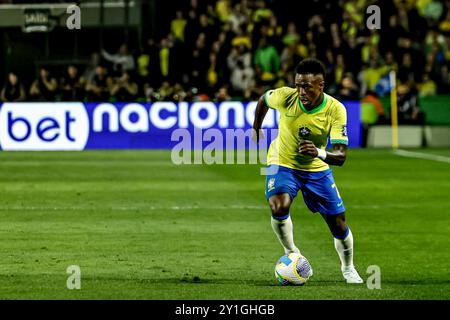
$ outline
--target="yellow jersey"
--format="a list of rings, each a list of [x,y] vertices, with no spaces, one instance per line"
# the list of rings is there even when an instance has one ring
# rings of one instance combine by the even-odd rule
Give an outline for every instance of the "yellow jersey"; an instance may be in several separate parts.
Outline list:
[[[295,169],[314,172],[326,170],[330,167],[321,159],[299,154],[298,149],[298,145],[301,140],[309,140],[313,142],[317,148],[325,149],[327,145],[329,136],[332,144],[348,144],[347,129],[347,118],[346,109],[343,104],[331,96],[324,93],[324,97],[322,103],[312,110],[306,110],[299,98],[298,89],[286,87],[282,87],[274,90],[267,91],[264,96],[266,104],[271,108],[278,110],[280,115],[277,138],[273,140],[269,148],[267,159],[267,165],[275,164]]]

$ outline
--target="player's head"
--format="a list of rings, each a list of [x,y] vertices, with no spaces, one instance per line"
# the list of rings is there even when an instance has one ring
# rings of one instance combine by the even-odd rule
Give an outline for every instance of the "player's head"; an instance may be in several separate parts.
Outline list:
[[[296,73],[295,78],[295,84],[297,89],[299,93],[300,99],[303,105],[308,108],[309,107],[317,105],[322,95],[324,87],[325,73],[325,67],[319,60],[315,59],[303,59],[297,66],[295,70]]]

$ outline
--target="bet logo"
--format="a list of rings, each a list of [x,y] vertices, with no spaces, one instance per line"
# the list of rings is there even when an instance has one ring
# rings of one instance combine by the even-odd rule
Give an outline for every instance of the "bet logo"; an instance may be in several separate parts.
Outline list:
[[[89,118],[85,107],[81,102],[59,103],[59,104],[43,102],[38,103],[5,103],[1,105],[0,112],[0,145],[3,150],[83,150],[86,145],[89,135]]]
[[[305,127],[300,127],[299,132],[299,136],[302,138],[308,138],[311,132],[311,130],[309,128]]]

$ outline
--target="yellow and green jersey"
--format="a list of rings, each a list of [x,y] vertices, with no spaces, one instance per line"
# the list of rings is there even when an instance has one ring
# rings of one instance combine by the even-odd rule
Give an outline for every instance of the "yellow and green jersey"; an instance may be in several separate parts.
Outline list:
[[[298,89],[286,87],[270,90],[265,93],[265,100],[267,105],[271,108],[278,110],[280,114],[278,133],[278,137],[272,141],[268,152],[267,165],[275,164],[295,169],[314,172],[326,170],[330,167],[321,159],[299,154],[298,149],[298,143],[302,140],[309,140],[313,142],[317,148],[326,149],[329,136],[332,144],[348,144],[347,129],[347,119],[346,110],[343,104],[331,96],[324,93],[324,98],[322,103],[314,109],[309,111],[305,109],[299,98]]]

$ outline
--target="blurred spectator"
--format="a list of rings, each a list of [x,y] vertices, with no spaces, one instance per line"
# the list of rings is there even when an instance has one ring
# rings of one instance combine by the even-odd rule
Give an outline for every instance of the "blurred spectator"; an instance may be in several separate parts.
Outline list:
[[[152,102],[160,100],[158,99],[158,94],[152,86],[147,82],[143,84],[143,93],[145,97],[145,101],[148,102]]]
[[[205,93],[207,86],[207,80],[208,64],[206,63],[209,59],[208,51],[206,45],[206,36],[204,33],[200,33],[196,41],[195,46],[193,50],[190,65],[191,65],[190,84],[191,85],[199,89],[201,93]]]
[[[192,9],[188,11],[188,14],[186,20],[186,25],[184,29],[184,41],[186,45],[187,49],[189,49],[192,44],[193,44],[195,40],[194,38],[199,32],[199,28],[198,15],[196,10]]]
[[[218,92],[216,93],[214,101],[217,102],[229,101],[231,100],[231,96],[229,94],[228,90],[228,86],[221,86],[223,87],[219,88]]]
[[[231,49],[229,42],[227,42],[227,32],[220,32],[217,41],[213,43],[212,47],[212,51],[216,54],[216,64],[215,69],[217,73],[217,80],[220,85],[228,81],[230,75],[230,71],[227,64],[227,60],[229,53]]]
[[[56,92],[58,87],[58,84],[55,78],[51,76],[50,71],[45,67],[41,67],[39,73],[39,77],[32,84],[30,90],[30,98],[34,101],[55,101]]]
[[[385,115],[385,111],[382,103],[378,95],[375,91],[368,90],[365,95],[361,100],[361,102],[366,103],[371,103],[374,105],[376,112],[378,116],[378,120],[377,123],[380,124],[386,123],[387,119]]]
[[[442,50],[440,45],[438,43],[434,43],[432,46],[431,50],[426,56],[426,58],[425,67],[423,71],[426,73],[438,74],[440,70],[440,66],[444,64],[445,62],[444,54]]]
[[[163,81],[161,85],[158,90],[159,94],[159,100],[164,101],[170,101],[173,91],[173,89],[168,81]]]
[[[313,35],[312,40],[313,38],[315,42],[316,52],[316,58],[323,60],[325,59],[325,53],[327,48],[328,48],[327,44],[328,40],[327,32],[322,18],[320,14],[315,14],[309,19],[308,23],[308,27],[310,31],[312,31]]]
[[[334,77],[333,81],[337,84],[340,84],[344,74],[346,70],[345,62],[344,57],[342,54],[338,54],[336,57],[336,63],[334,66]]]
[[[397,52],[401,62],[399,69],[399,74],[404,67],[409,73],[408,78],[412,81],[420,82],[421,78],[420,75],[423,71],[423,67],[425,63],[424,58],[425,58],[423,52],[421,52],[421,48],[416,41],[414,43],[410,36],[405,36],[398,39]],[[411,68],[414,64],[415,68]]]
[[[232,39],[231,44],[233,46],[244,46],[248,49],[251,49],[252,47],[251,38],[249,34],[240,29],[236,34],[236,36]]]
[[[440,22],[439,26],[439,30],[448,37],[449,35],[450,37],[450,10],[447,10],[446,16],[444,20]]]
[[[341,82],[338,88],[337,97],[338,99],[343,100],[358,100],[359,98],[359,93],[358,88],[354,81],[353,76],[351,73],[346,73],[342,78]]]
[[[311,58],[317,58],[317,47],[316,42],[314,38],[314,33],[310,30],[309,29],[306,33],[306,41],[305,45],[307,49],[308,55]],[[335,38],[333,44],[334,49],[342,47],[341,46],[341,42],[340,38]]]
[[[274,79],[276,75],[280,68],[280,58],[277,51],[274,46],[267,43],[267,38],[262,37],[259,43],[257,50],[255,51],[254,64],[261,66],[262,71],[266,78],[270,79]]]
[[[231,1],[229,0],[218,0],[216,3],[216,8],[215,8],[219,19],[223,22],[227,21],[230,18],[231,14]]]
[[[139,62],[138,63],[138,73],[141,77],[140,82],[140,86],[144,83],[148,83],[155,87],[160,81],[160,68],[159,49],[156,43],[153,38],[149,38],[144,45],[141,54],[138,58]]]
[[[287,86],[293,87],[294,85],[294,75],[293,68],[288,65],[287,63],[283,62],[282,64],[281,62],[281,67],[277,74],[277,81],[274,86],[276,88]]]
[[[175,83],[174,87],[173,88],[173,94],[171,100],[172,101],[176,101],[178,102],[185,101],[186,97],[187,97],[187,93],[184,89],[182,85],[179,83]]]
[[[276,16],[272,14],[269,18],[269,20],[266,31],[262,34],[267,37],[270,41],[270,42],[274,43],[276,47],[277,47],[283,43],[279,40],[283,37],[283,28],[278,24],[278,20]]]
[[[85,88],[86,82],[83,76],[79,76],[79,72],[77,67],[73,65],[68,65],[66,73],[61,79],[60,84],[62,95],[63,101],[82,101],[85,96]]]
[[[427,34],[424,40],[424,53],[427,54],[431,52],[432,51],[437,49],[437,53],[445,50],[446,46],[446,42],[445,38],[443,34],[439,33],[437,29],[430,29],[427,33]]]
[[[371,59],[368,66],[363,67],[363,70],[361,71],[359,76],[361,81],[361,87],[363,90],[361,91],[362,95],[365,95],[365,91],[368,90],[374,91],[377,84],[381,79],[385,75],[386,75],[389,70],[387,66],[383,64],[383,66],[379,65],[376,59]]]
[[[107,71],[105,67],[100,65],[95,68],[95,74],[92,80],[88,81],[86,85],[86,91],[88,95],[88,100],[93,101],[100,102],[109,101],[109,96],[110,88],[112,84],[112,80],[110,76],[108,76]]]
[[[389,71],[393,71],[392,70],[397,72],[398,70],[398,65],[395,60],[394,55],[392,52],[393,51],[387,51],[385,55],[384,63],[387,67]]]
[[[104,50],[101,51],[102,55],[105,59],[113,64],[113,71],[119,74],[124,70],[129,71],[135,70],[135,62],[133,56],[129,53],[127,44],[122,44],[119,48],[118,52],[115,54],[111,54]]]
[[[227,58],[227,65],[230,70],[232,70],[237,67],[237,63],[241,61],[243,68],[250,68],[251,66],[251,55],[250,53],[244,45],[239,45],[241,46],[233,47],[230,52],[230,53]]]
[[[217,62],[217,56],[215,52],[211,52],[209,56],[209,64],[210,62],[209,69],[208,67],[206,78],[207,76],[207,82],[208,92],[214,92],[218,83],[218,75],[216,70]]]
[[[450,91],[450,74],[449,65],[448,63],[444,65],[443,65],[438,76],[439,81],[438,82],[438,92],[442,94],[448,94]]]
[[[100,54],[97,52],[95,52],[91,54],[90,59],[86,68],[83,75],[86,81],[92,81],[92,80],[96,73],[96,69],[99,64],[100,64],[101,58]]]
[[[276,1],[248,0],[192,0],[183,2],[174,2],[171,12],[176,14],[172,17],[161,17],[165,24],[156,28],[164,34],[157,34],[158,40],[149,39],[140,47],[135,60],[124,43],[115,55],[104,51],[93,54],[83,75],[89,89],[88,98],[97,101],[108,101],[114,76],[121,78],[124,70],[138,85],[138,96],[126,97],[151,101],[176,99],[189,101],[211,98],[215,100],[217,91],[222,90],[218,97],[231,96],[235,99],[256,99],[269,87],[292,86],[293,69],[302,58],[313,57],[322,60],[326,66],[326,90],[331,94],[347,99],[371,96],[370,92],[374,90],[381,96],[389,92],[388,72],[395,69],[399,81],[417,89],[420,96],[450,92],[449,76],[450,50],[450,1],[420,0],[369,1],[365,0],[352,1],[344,0],[334,2],[318,0],[305,7],[293,2],[286,6]],[[382,30],[369,30],[365,23],[365,8],[370,4],[382,4]],[[36,84],[33,99],[54,99],[53,82],[40,80],[43,95]],[[63,99],[76,99],[73,94],[70,98],[68,89]],[[99,64],[108,66],[99,73],[97,68]],[[61,87],[65,86],[70,77],[66,75]],[[115,95],[120,95],[125,94],[121,88]],[[145,35],[150,30],[142,30]]]
[[[206,14],[200,14],[198,22],[198,34],[204,34],[204,38],[205,44],[208,48],[213,41],[217,34],[217,30],[213,19],[212,19]]]
[[[245,65],[244,60],[236,60],[236,64],[232,70],[231,78],[230,81],[233,89],[233,93],[239,96],[243,96],[246,89],[254,84],[254,72],[252,67]]]
[[[140,88],[143,84],[147,82],[150,75],[150,56],[148,52],[147,52],[142,46],[139,51],[139,54],[136,60],[137,64],[137,78],[138,76],[137,82]]]
[[[422,83],[418,84],[419,92],[419,97],[433,96],[436,95],[437,91],[437,86],[435,82],[431,79],[429,73],[425,73],[422,78]]]
[[[173,54],[172,47],[173,49],[173,44],[174,43],[170,42],[169,38],[163,38],[160,43],[159,54],[159,62],[160,70],[159,68],[160,76],[160,81],[165,81],[170,79],[170,72],[172,68]]]
[[[5,85],[1,91],[0,97],[2,102],[18,102],[23,101],[26,99],[26,95],[24,87],[20,81],[16,73],[12,72],[9,72],[7,80]]]
[[[398,78],[403,82],[414,82],[415,75],[415,71],[414,70],[411,56],[409,53],[405,53],[402,57],[401,64],[398,71]]]
[[[356,76],[360,72],[362,65],[361,55],[362,45],[362,40],[353,36],[352,36],[345,40],[347,41],[342,41],[341,47],[337,48],[336,52],[341,53],[345,57],[346,65],[346,71],[351,72]]]
[[[432,25],[436,25],[443,13],[443,5],[441,1],[431,0],[432,1],[428,1],[424,9],[424,15],[430,23]]]
[[[295,62],[300,59],[298,58],[296,50],[295,43],[289,45],[284,48],[281,54],[280,59],[280,63],[282,64],[286,64],[289,68],[293,68],[295,66]]]
[[[299,42],[300,40],[300,36],[297,30],[295,23],[291,21],[291,22],[288,23],[287,27],[287,31],[285,35],[283,36],[282,41],[285,46],[289,46]]]
[[[398,120],[399,124],[424,124],[425,119],[425,115],[420,109],[419,104],[418,93],[416,89],[412,88],[410,84],[406,83],[398,84],[397,93],[397,100],[398,116]]]
[[[175,37],[177,39],[183,42],[184,42],[184,34],[187,21],[183,16],[183,12],[181,10],[177,10],[176,13],[176,17],[171,23],[171,31]]]
[[[258,23],[262,21],[263,20],[268,20],[272,15],[273,17],[273,12],[271,9],[267,8],[266,2],[262,0],[258,0],[254,2],[255,8],[256,8],[253,14],[252,20],[256,23]]]
[[[228,18],[227,20],[231,25],[231,30],[235,33],[237,34],[245,30],[242,29],[243,24],[247,21],[248,17],[246,14],[242,5],[239,1],[233,6],[231,13]]]
[[[137,95],[138,91],[138,87],[137,83],[133,81],[128,71],[124,70],[121,76],[115,79],[111,85],[110,93],[113,98],[117,101],[126,102],[131,102],[136,100]]]

